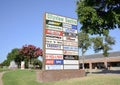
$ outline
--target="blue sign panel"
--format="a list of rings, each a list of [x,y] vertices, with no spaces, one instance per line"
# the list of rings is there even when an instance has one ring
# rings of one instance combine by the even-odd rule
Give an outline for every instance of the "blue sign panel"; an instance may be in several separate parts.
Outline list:
[[[77,25],[72,25],[72,29],[76,29],[77,31]]]
[[[54,64],[57,64],[62,65],[63,64],[63,60],[54,60]]]

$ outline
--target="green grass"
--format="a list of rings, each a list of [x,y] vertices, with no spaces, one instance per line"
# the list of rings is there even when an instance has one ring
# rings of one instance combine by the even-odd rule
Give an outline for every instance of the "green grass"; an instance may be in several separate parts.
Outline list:
[[[0,68],[0,72],[6,71],[10,71],[9,70],[8,68]]]
[[[3,79],[3,81],[4,85],[39,85],[38,81],[37,83],[35,79],[37,78],[35,78],[36,76],[34,71],[22,70],[14,70],[9,72],[8,72],[4,74]]]
[[[67,80],[55,82],[44,83],[40,83],[36,81],[36,76],[35,71],[21,70],[13,70],[15,71],[10,71],[5,73],[3,77],[3,81],[4,85],[120,85],[120,75],[111,75],[109,74],[105,75],[101,75],[97,74],[99,75],[94,75],[92,74],[82,78],[78,78]]]

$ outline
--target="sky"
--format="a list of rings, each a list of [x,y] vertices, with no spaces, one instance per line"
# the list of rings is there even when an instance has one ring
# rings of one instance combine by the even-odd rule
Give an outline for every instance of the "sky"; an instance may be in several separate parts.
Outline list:
[[[76,9],[76,0],[0,0],[0,63],[4,61],[5,60],[8,53],[11,52],[12,49],[17,48],[21,48],[22,46],[27,44],[27,45],[31,44],[36,46],[42,48],[42,44],[43,38],[42,40],[43,32],[43,17],[45,13],[46,12],[68,17],[75,18],[77,19],[77,15],[75,11]],[[117,29],[110,32],[110,35],[114,37],[116,40],[116,45],[112,46],[113,48],[112,52],[113,51],[120,51],[120,39],[119,41],[120,30]],[[88,54],[93,54],[95,53],[91,50],[89,50],[85,53]],[[78,27],[78,31],[80,27],[80,25],[79,24]]]

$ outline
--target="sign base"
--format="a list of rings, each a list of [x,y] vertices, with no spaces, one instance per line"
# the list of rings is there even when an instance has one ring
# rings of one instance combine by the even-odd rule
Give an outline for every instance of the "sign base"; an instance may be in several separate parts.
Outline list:
[[[83,69],[79,70],[49,70],[37,71],[37,80],[40,82],[50,82],[63,80],[67,79],[78,78],[86,76],[85,75],[85,70],[81,70]]]

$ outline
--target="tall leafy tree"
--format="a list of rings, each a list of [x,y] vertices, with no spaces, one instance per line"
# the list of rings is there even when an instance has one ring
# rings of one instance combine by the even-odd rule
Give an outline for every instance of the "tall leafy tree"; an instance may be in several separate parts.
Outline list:
[[[112,48],[111,46],[115,44],[115,41],[113,37],[109,36],[105,36],[101,37],[99,36],[92,39],[92,40],[94,44],[93,49],[94,47],[95,52],[103,51],[103,54],[106,58],[109,54],[108,51],[113,49]]]
[[[84,68],[84,58],[85,60],[84,55],[87,50],[88,50],[91,45],[91,41],[88,34],[85,33],[81,31],[81,32],[78,33],[78,47],[81,49],[83,62],[82,65],[83,70]]]
[[[113,37],[109,36],[102,37],[98,36],[99,37],[96,37],[92,39],[94,44],[94,47],[93,45],[95,52],[103,51],[103,53],[104,57],[108,57],[109,54],[108,51],[113,49],[112,48],[111,46],[115,44],[115,41]],[[106,62],[105,67],[106,69],[108,66]]]
[[[120,0],[78,0],[77,3],[77,8],[76,10],[78,17],[79,22],[82,24],[81,30],[82,30],[87,33],[92,34],[100,34],[107,35],[109,34],[109,30],[117,28],[120,28]]]
[[[14,48],[14,50],[13,48],[9,54],[8,52],[7,58],[2,64],[2,65],[9,66],[10,62],[10,61],[14,60],[18,65],[19,67],[19,62],[15,60],[17,59],[20,61],[19,57],[18,59],[19,54],[19,49],[18,48]]]
[[[42,49],[35,47],[37,46],[31,45],[24,45],[20,50],[20,54],[26,58],[26,59],[30,61],[31,64],[31,59],[38,58],[36,57],[42,56]]]
[[[19,53],[19,49],[17,48],[16,48],[12,49],[12,50],[9,54],[8,52],[7,59],[10,61],[15,60],[16,57]]]

